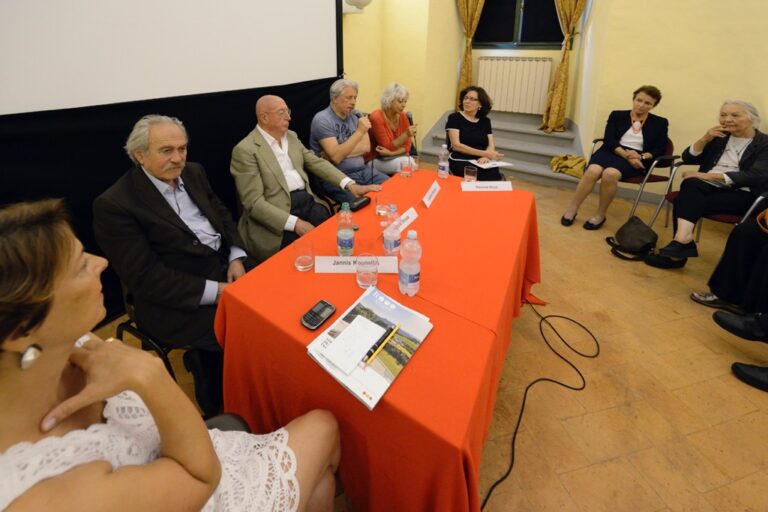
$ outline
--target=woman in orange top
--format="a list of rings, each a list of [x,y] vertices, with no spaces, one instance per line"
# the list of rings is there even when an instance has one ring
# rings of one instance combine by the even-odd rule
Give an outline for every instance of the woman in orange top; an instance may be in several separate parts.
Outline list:
[[[393,175],[404,167],[413,165],[413,159],[409,156],[412,144],[412,139],[416,134],[416,125],[411,125],[405,112],[405,108],[409,97],[408,89],[397,83],[391,83],[384,90],[381,97],[381,109],[376,110],[369,115],[371,126],[369,133],[372,139],[372,151],[367,155],[366,162],[373,158],[373,165],[375,169],[388,175]]]

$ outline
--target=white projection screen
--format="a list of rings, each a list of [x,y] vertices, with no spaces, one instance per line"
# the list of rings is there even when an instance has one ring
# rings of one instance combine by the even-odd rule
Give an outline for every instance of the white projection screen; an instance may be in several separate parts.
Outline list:
[[[337,52],[336,0],[0,0],[0,115],[51,110],[280,85],[336,76],[338,71]]]

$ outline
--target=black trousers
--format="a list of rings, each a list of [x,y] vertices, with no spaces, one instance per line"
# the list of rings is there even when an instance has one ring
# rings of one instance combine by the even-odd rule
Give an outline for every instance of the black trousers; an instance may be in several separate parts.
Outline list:
[[[291,199],[291,214],[316,226],[317,226],[332,216],[326,207],[316,202],[312,196],[305,190],[297,190],[290,193]],[[284,231],[281,245],[281,249],[292,243],[300,236],[294,232]]]
[[[744,215],[753,202],[756,196],[750,192],[736,189],[719,188],[711,185],[703,180],[691,178],[682,180],[679,194],[675,200],[673,206],[676,231],[676,222],[678,218],[687,220],[695,224],[703,215],[719,213],[724,214]]]
[[[768,313],[768,233],[762,232],[755,219],[750,219],[734,228],[728,239],[722,256],[708,282],[711,291],[721,299],[731,303],[740,305],[746,313]]]

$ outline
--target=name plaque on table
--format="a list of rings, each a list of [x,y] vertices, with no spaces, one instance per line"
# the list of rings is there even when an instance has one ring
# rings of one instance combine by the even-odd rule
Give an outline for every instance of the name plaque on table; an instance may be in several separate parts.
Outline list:
[[[314,267],[315,273],[347,273],[352,274],[356,273],[356,256],[315,256],[315,263]],[[398,274],[397,256],[377,256],[379,264],[378,269],[378,273]]]
[[[418,214],[412,206],[402,214],[399,218],[399,228],[400,234],[414,221],[418,218]]]
[[[476,181],[474,182],[461,182],[461,188],[463,192],[484,192],[488,191],[492,192],[505,191],[512,191],[512,183],[508,181],[488,181],[482,182]]]
[[[434,199],[440,190],[440,187],[437,181],[435,180],[428,190],[423,199],[424,204],[428,208],[430,207]]]

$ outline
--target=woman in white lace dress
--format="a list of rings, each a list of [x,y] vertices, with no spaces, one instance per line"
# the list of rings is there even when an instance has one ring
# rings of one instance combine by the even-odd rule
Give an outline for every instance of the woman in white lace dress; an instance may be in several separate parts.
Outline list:
[[[267,435],[207,430],[194,406],[172,380],[157,357],[111,340],[103,341],[92,335],[81,336],[105,316],[100,280],[107,260],[85,253],[68,224],[66,212],[58,200],[13,205],[0,211],[0,447],[0,510],[151,511],[155,510],[332,511],[335,486],[334,475],[340,459],[338,427],[331,413],[315,410],[290,422],[286,427]]]

